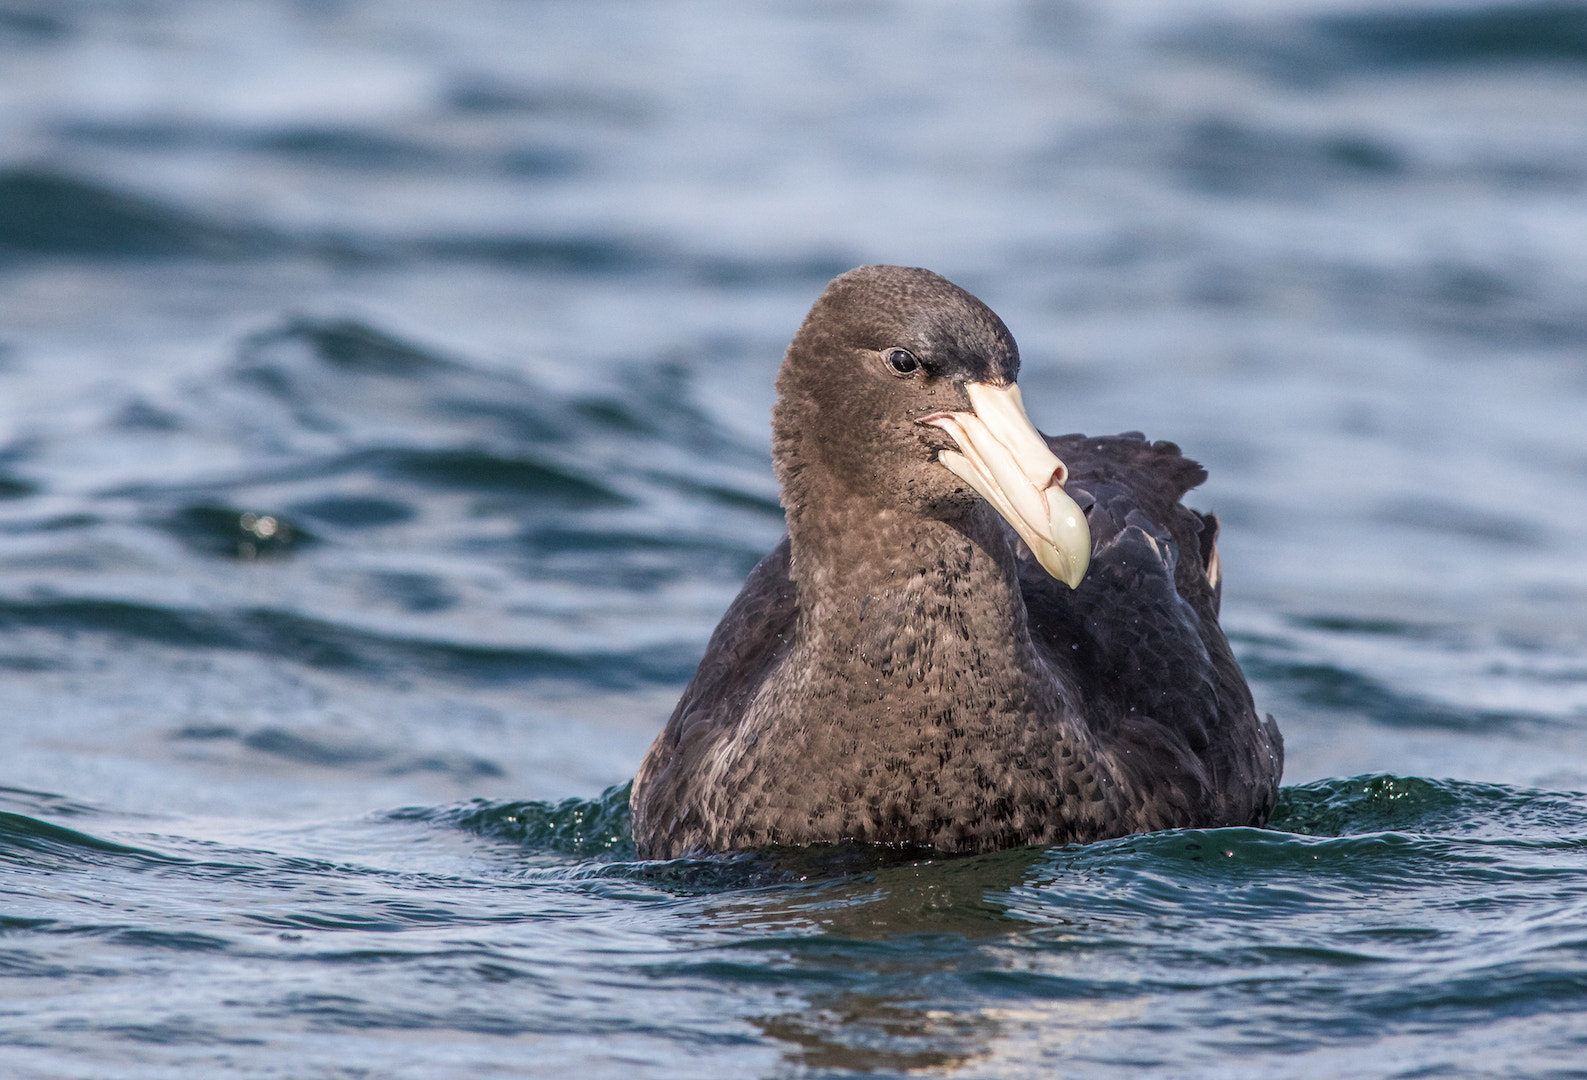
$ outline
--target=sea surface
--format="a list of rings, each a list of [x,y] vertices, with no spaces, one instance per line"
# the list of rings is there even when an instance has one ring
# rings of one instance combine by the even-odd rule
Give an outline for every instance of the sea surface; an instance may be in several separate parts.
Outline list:
[[[1587,1077],[1587,4],[1559,2],[690,0],[0,0],[0,1076],[22,1080],[973,1077]],[[1221,515],[1225,624],[1259,701],[1287,734],[1287,788],[1270,828],[1176,832],[940,861],[842,847],[658,863],[635,859],[624,787],[746,572],[782,533],[766,429],[780,351],[830,276],[868,261],[931,266],[986,299],[1021,341],[1025,401],[1042,429],[1172,438],[1212,473],[1190,502]]]

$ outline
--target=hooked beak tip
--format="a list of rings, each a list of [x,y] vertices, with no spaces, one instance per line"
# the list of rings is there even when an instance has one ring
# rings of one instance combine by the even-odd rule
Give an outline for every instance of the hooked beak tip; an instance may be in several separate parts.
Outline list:
[[[1016,384],[998,387],[973,383],[967,385],[972,410],[964,413],[936,413],[919,420],[943,428],[959,447],[957,451],[943,450],[937,459],[981,494],[1009,522],[1044,570],[1075,589],[1083,578],[1090,560],[1090,534],[1084,513],[1063,488],[1069,477],[1068,468],[1051,450],[1025,414]]]

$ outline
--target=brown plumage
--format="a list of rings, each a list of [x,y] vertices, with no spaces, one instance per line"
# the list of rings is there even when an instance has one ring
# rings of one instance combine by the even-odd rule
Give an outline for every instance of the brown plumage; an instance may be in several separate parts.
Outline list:
[[[774,454],[790,536],[755,569],[713,635],[698,671],[638,771],[632,794],[635,842],[647,858],[845,839],[964,852],[1031,844],[1082,842],[1162,828],[1261,824],[1277,801],[1283,742],[1271,718],[1262,721],[1218,623],[1217,522],[1179,503],[1206,473],[1171,444],[1138,436],[1033,438],[1015,449],[1029,481],[1002,485],[1055,520],[1085,511],[1077,541],[1058,523],[1048,548],[1044,523],[995,507],[944,461],[978,458],[965,431],[1017,396],[1018,351],[1002,320],[972,296],[925,269],[865,267],[837,278],[814,306],[784,357],[773,420]]]

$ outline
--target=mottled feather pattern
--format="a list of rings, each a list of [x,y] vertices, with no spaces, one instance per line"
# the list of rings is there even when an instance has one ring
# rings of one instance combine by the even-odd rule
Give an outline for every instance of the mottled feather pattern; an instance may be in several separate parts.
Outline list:
[[[1086,703],[1110,764],[1124,783],[1151,795],[1114,822],[1092,813],[1097,828],[1113,833],[1159,829],[1190,823],[1255,824],[1265,820],[1276,800],[1281,741],[1272,723],[1261,724],[1217,621],[1217,595],[1205,576],[1202,536],[1216,521],[1180,505],[1179,498],[1207,474],[1172,444],[1129,435],[1101,438],[1066,436],[1049,440],[1070,467],[1069,489],[1087,511],[1095,544],[1091,574],[1075,593],[1057,586],[1026,554],[1020,565],[1021,588],[1032,631],[1048,652],[1055,679],[1067,679]],[[741,718],[748,702],[796,635],[799,615],[786,539],[758,565],[712,637],[699,670],[674,711],[663,738],[670,752],[650,755],[638,782],[678,791],[651,804],[674,808],[668,821],[650,821],[650,807],[636,805],[635,833],[673,838],[654,847],[658,855],[719,846],[698,800],[685,795],[689,779]],[[942,614],[894,606],[884,616],[878,601],[862,602],[859,612],[870,636],[857,639],[857,653],[887,675],[909,656],[892,652],[890,630]],[[1070,771],[1053,781],[1072,807],[1089,799],[1100,809],[1106,797],[1102,779],[1075,753],[1057,754]],[[873,766],[860,766],[851,789],[836,791],[825,803],[859,798],[860,785],[903,765],[904,749],[896,748]],[[958,850],[950,823],[933,820],[917,831],[923,841]],[[947,768],[955,733],[950,712],[941,722],[937,768]],[[1080,829],[1038,829],[1032,839],[1056,841],[1095,839]],[[878,804],[873,810],[877,834],[903,808]],[[852,682],[838,708],[854,709],[866,687]],[[901,672],[906,688],[925,685],[927,672]],[[840,819],[836,805],[819,805],[817,816]],[[852,762],[863,740],[836,749]],[[737,780],[739,792],[761,779],[745,773]],[[979,808],[987,817],[1013,811],[993,805]],[[795,839],[766,830],[760,842]],[[718,790],[714,803],[730,802],[733,793]],[[1235,799],[1222,794],[1232,787],[1246,793]],[[1268,774],[1272,783],[1248,782]],[[1256,753],[1240,749],[1255,741]]]
[[[648,857],[847,840],[969,853],[1021,845],[1081,842],[1166,827],[1261,824],[1275,803],[1283,753],[1275,727],[1261,722],[1219,624],[1214,518],[1185,508],[1179,500],[1207,474],[1173,445],[1138,435],[1049,440],[1068,471],[1067,489],[1091,526],[1090,570],[1074,590],[1042,569],[992,503],[940,460],[958,439],[932,422],[974,408],[969,385],[994,394],[1018,378],[1019,350],[1001,320],[978,300],[927,270],[868,266],[837,278],[812,308],[784,357],[773,416],[773,450],[790,536],[757,567],[719,625],[694,678],[637,774],[632,797],[635,842]],[[886,358],[904,348],[919,362],[897,371]],[[1039,464],[1033,484],[1045,483],[1054,464]]]

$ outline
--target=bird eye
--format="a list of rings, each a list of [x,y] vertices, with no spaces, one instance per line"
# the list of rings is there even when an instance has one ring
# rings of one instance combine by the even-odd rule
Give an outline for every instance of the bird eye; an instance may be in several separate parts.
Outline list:
[[[885,357],[886,361],[893,372],[901,376],[912,375],[920,369],[921,365],[917,357],[906,349],[895,348],[887,351]]]

